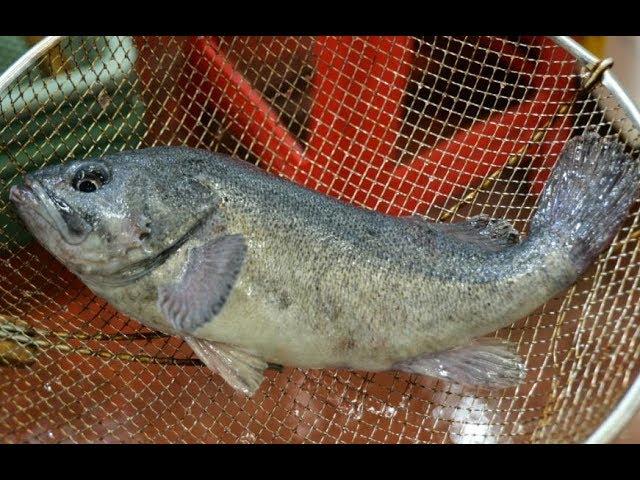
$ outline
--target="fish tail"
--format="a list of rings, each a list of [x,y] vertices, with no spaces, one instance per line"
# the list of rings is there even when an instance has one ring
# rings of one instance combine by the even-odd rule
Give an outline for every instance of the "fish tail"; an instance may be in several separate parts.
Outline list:
[[[578,271],[582,273],[611,241],[621,226],[627,213],[637,194],[640,181],[640,170],[637,163],[623,149],[620,143],[607,140],[595,133],[589,133],[570,139],[560,155],[555,168],[541,195],[537,212],[531,223],[531,235],[550,236],[568,251]]]

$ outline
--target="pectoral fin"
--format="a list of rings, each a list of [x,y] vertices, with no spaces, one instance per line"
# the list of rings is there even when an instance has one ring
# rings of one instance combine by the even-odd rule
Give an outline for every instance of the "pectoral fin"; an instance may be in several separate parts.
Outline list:
[[[483,338],[474,340],[470,344],[441,352],[429,354],[404,361],[394,365],[393,369],[413,373],[430,376],[466,385],[478,386],[489,389],[498,389],[516,386],[523,381],[526,373],[522,360],[515,350],[515,344],[496,339]]]
[[[260,358],[226,344],[218,343],[187,336],[185,340],[205,365],[218,374],[232,387],[251,397],[259,388],[264,378],[264,371],[269,365]]]
[[[186,266],[181,279],[172,285],[158,287],[158,305],[161,311],[176,330],[186,333],[191,333],[219,313],[227,299],[234,285],[243,263],[246,252],[246,245],[244,239],[241,235],[223,235],[201,246],[192,248],[189,252]]]

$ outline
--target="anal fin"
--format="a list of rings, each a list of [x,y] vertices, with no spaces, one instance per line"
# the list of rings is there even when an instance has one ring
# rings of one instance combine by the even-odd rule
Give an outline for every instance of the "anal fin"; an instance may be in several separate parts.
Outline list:
[[[239,349],[223,343],[209,341],[185,335],[185,340],[206,366],[219,375],[232,387],[248,396],[252,396],[259,388],[264,378],[264,371],[269,365],[261,358]]]
[[[515,344],[497,339],[483,338],[474,340],[467,345],[440,352],[428,354],[400,362],[394,365],[393,369],[416,374],[426,375],[461,384],[481,387],[488,389],[499,389],[512,387],[518,385],[524,380],[526,373],[521,357],[515,352]]]

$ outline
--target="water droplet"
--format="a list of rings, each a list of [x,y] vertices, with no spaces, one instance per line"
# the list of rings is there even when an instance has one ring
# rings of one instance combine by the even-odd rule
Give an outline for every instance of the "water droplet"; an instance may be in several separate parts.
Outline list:
[[[373,414],[379,416],[383,416],[387,418],[392,418],[396,415],[397,409],[394,407],[388,406],[384,406],[384,405],[379,409],[375,409],[374,407],[370,407],[366,410]]]
[[[346,421],[354,420],[358,420],[362,419],[364,411],[364,406],[361,402],[354,401],[351,406],[347,414],[348,420]]]
[[[50,383],[48,382],[44,384],[44,388],[46,392],[51,393],[53,392],[53,389]]]
[[[255,443],[256,438],[254,434],[251,432],[246,431],[239,439],[239,443],[241,443],[250,444]]]
[[[450,412],[449,417],[452,423],[450,429],[450,437],[452,442],[460,444],[489,443],[496,443],[500,438],[500,441],[505,441],[500,435],[502,428],[491,423],[497,421],[493,417],[495,413],[491,411],[490,407],[480,399],[471,397],[463,397],[457,407]]]

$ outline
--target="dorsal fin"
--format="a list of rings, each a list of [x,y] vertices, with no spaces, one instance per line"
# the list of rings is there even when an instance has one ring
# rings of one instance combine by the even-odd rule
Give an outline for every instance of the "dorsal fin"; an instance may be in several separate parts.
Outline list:
[[[490,251],[498,251],[509,246],[519,243],[520,239],[519,233],[507,220],[501,219],[492,219],[488,215],[482,214],[470,218],[464,221],[455,223],[432,223],[422,217],[416,216],[408,217],[407,220],[416,224],[422,224],[433,230],[437,231],[450,236],[464,243],[477,245]]]

